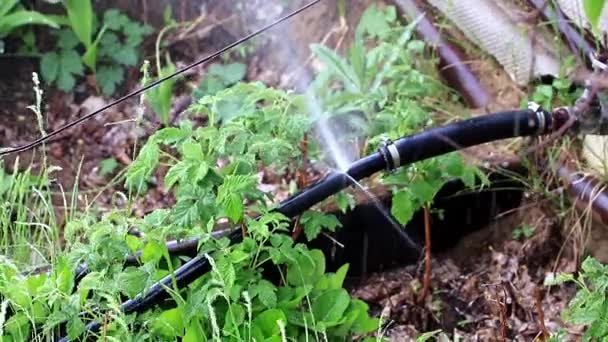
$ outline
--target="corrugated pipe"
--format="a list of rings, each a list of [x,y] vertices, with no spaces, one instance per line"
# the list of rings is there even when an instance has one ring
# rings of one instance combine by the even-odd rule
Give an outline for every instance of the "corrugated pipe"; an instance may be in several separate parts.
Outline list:
[[[441,36],[441,34],[435,25],[428,19],[428,15],[422,11],[415,0],[393,0],[393,2],[401,14],[411,20],[421,17],[416,29],[418,36],[430,46],[434,48],[439,58],[439,69],[440,75],[444,78],[448,85],[458,91],[463,97],[470,108],[482,108],[488,105],[490,101],[490,96],[485,88],[481,85],[479,81],[465,62],[465,53],[460,49],[446,42]]]

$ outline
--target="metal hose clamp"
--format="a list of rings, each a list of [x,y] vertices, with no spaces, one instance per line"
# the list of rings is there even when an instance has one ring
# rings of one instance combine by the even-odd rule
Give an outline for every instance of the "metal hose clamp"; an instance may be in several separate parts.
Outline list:
[[[381,144],[379,151],[383,158],[385,162],[387,171],[392,172],[401,165],[401,160],[399,152],[395,144],[389,139],[385,139]]]
[[[534,102],[529,102],[528,105],[528,109],[532,110],[535,113],[537,117],[538,126],[537,130],[536,135],[540,135],[544,133],[547,128],[547,124],[546,119],[545,112],[540,105]]]

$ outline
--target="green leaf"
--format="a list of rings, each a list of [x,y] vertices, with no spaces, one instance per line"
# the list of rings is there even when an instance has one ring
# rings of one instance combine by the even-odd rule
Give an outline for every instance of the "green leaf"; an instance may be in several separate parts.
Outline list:
[[[104,14],[104,18],[103,20],[105,25],[107,25],[108,29],[115,31],[119,31],[130,21],[128,17],[117,9],[108,9]]]
[[[276,336],[280,334],[280,330],[278,322],[281,321],[285,324],[287,323],[287,318],[285,314],[282,310],[276,309],[270,309],[258,314],[254,320],[253,324],[261,330],[265,338]]]
[[[135,66],[138,61],[138,54],[135,46],[123,45],[121,49],[112,54],[112,59],[118,63],[127,66]],[[169,68],[166,74],[172,73]]]
[[[356,36],[360,39],[365,34],[369,35],[372,38],[386,39],[390,33],[393,26],[392,24],[397,18],[395,6],[390,6],[383,10],[376,5],[371,5],[366,9],[361,18],[356,30]]]
[[[421,179],[415,180],[417,181],[412,182],[410,186],[410,190],[413,196],[419,200],[424,203],[428,203],[432,202],[436,193],[439,189],[427,181]]]
[[[54,268],[56,285],[58,290],[67,295],[71,294],[74,286],[74,275],[69,263],[66,259],[62,257],[58,261]]]
[[[63,3],[67,10],[72,29],[82,43],[88,48],[91,44],[93,32],[93,23],[94,15],[91,0],[64,0]]]
[[[117,87],[124,79],[124,71],[122,67],[114,65],[110,66],[104,66],[100,67],[96,74],[97,81],[101,88],[103,93],[107,96],[111,96],[115,92]]]
[[[173,309],[167,310],[161,313],[155,321],[154,319],[153,329],[158,333],[166,337],[171,338],[179,337],[183,336],[185,327],[184,326],[184,321],[181,308],[175,308]]]
[[[3,0],[0,4],[0,18],[4,17],[5,15],[11,11],[19,1],[20,0]]]
[[[127,269],[116,277],[116,284],[119,289],[122,292],[130,298],[132,298],[144,290],[147,280],[148,282],[149,274],[142,270],[132,267]]]
[[[160,118],[162,123],[166,126],[169,124],[169,116],[171,108],[171,102],[173,94],[173,91],[176,81],[174,77],[149,90],[147,98],[154,111]],[[164,77],[175,72],[176,68],[167,55],[166,60],[166,65],[160,72],[158,76],[160,77]],[[136,64],[137,59],[136,55],[132,56]]]
[[[276,293],[277,289],[273,284],[266,280],[262,280],[258,283],[257,288],[258,297],[262,303],[266,308],[272,308],[276,307],[277,303],[277,297]]]
[[[67,73],[77,75],[81,75],[85,72],[79,55],[75,50],[63,50],[60,54],[60,73]]]
[[[393,194],[391,209],[391,214],[397,219],[400,224],[404,225],[412,219],[414,212],[413,200],[412,197],[408,191],[400,191]]]
[[[303,226],[306,237],[310,241],[316,238],[324,228],[334,233],[337,227],[341,227],[341,223],[334,215],[313,211],[307,211],[300,217],[300,222]]]
[[[287,275],[287,280],[290,285],[297,286],[311,285],[315,284],[320,277],[325,273],[325,256],[320,250],[311,250],[298,256],[295,261],[291,262],[288,268]]]
[[[42,54],[41,63],[41,75],[47,82],[52,83],[56,80],[58,75],[60,66],[60,62],[59,55],[55,52],[50,52]]]
[[[163,257],[164,253],[165,246],[160,244],[155,241],[149,241],[145,246],[142,252],[141,258],[143,263],[153,262],[157,262]]]
[[[182,144],[181,148],[183,156],[187,159],[190,159],[194,161],[200,161],[204,160],[205,155],[204,155],[201,144],[200,143],[190,142],[185,142],[187,143]]]
[[[326,291],[314,300],[312,309],[315,319],[319,322],[323,322],[327,326],[334,324],[341,321],[342,317],[350,302],[350,297],[348,293],[345,289],[342,288],[338,289],[331,289]]]
[[[330,281],[329,286],[330,289],[335,289],[342,288],[345,279],[349,268],[349,264],[345,264],[337,270],[333,275],[329,276]]]
[[[30,340],[28,337],[30,330],[30,326],[28,317],[23,313],[18,313],[10,317],[5,323],[4,330],[14,337],[16,341],[25,341]]]
[[[97,67],[98,51],[98,47],[103,36],[106,31],[105,25],[100,31],[97,36],[97,37],[93,43],[87,47],[85,53],[82,57],[84,64],[88,66],[92,70],[96,73]]]
[[[138,237],[131,235],[126,235],[125,237],[125,241],[131,252],[133,253],[141,249],[143,245],[143,244],[142,240]]]
[[[235,193],[231,193],[223,198],[222,203],[224,208],[224,212],[227,217],[234,223],[238,222],[242,219],[244,212],[244,207],[243,200],[239,194]]]
[[[194,318],[190,323],[189,327],[187,329],[182,341],[185,342],[195,342],[206,341],[205,333],[200,322],[198,318]]]
[[[171,167],[165,176],[164,180],[165,188],[169,190],[180,180],[187,179],[188,171],[191,167],[191,163],[187,161],[181,161]]]
[[[232,63],[224,65],[215,63],[210,66],[209,71],[209,75],[217,78],[222,81],[225,88],[240,81],[245,77],[247,70],[247,66],[242,63]]]
[[[76,340],[85,330],[85,324],[79,317],[75,317],[75,318],[70,319],[67,324],[67,329],[68,335],[72,340]]]
[[[102,176],[106,176],[112,174],[116,169],[119,165],[119,164],[115,158],[109,158],[102,160],[100,163],[100,173]]]
[[[361,80],[359,80],[357,74],[350,64],[334,51],[322,45],[312,44],[311,48],[316,57],[323,63],[328,70],[338,76],[348,91],[352,93],[361,93],[363,90]]]
[[[4,37],[17,28],[22,26],[29,25],[44,25],[49,26],[53,28],[59,28],[58,24],[50,18],[38,12],[32,11],[17,11],[17,12],[4,16],[0,16],[0,38]]]
[[[356,201],[353,195],[350,194],[346,192],[342,191],[336,195],[336,203],[339,209],[344,213],[346,213],[349,209],[352,210],[354,209],[356,205]]]
[[[600,18],[605,4],[605,0],[583,0],[583,5],[585,13],[593,28],[596,29],[598,28]]]

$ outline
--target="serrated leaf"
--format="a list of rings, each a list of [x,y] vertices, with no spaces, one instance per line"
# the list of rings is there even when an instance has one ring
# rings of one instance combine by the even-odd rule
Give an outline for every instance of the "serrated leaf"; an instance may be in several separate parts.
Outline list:
[[[157,242],[152,240],[147,243],[146,244],[143,249],[141,257],[143,263],[154,262],[158,262],[163,256],[165,247]]]
[[[264,306],[268,308],[272,308],[276,307],[277,303],[276,287],[270,282],[265,280],[261,280],[257,285],[257,289],[258,297]]]
[[[122,67],[116,66],[101,66],[98,70],[96,74],[96,79],[101,88],[103,93],[107,96],[111,96],[115,92],[117,87],[124,79],[124,71]]]
[[[245,77],[247,70],[247,66],[242,63],[232,63],[223,65],[219,64],[212,64],[209,69],[209,75],[214,76],[221,80],[224,86],[228,86],[236,83],[240,81]]]
[[[52,83],[56,80],[59,72],[60,64],[59,55],[55,52],[50,52],[42,55],[41,62],[41,75],[47,82]]]
[[[68,73],[76,75],[82,75],[84,72],[84,68],[79,55],[75,50],[63,50],[60,54],[60,73]]]
[[[172,145],[188,137],[192,133],[186,129],[174,127],[168,127],[158,131],[153,135],[153,139],[154,139],[159,143],[167,145]]]
[[[144,290],[147,281],[149,277],[147,273],[142,270],[135,268],[127,268],[124,272],[119,274],[116,278],[116,284],[119,289],[131,299]]]
[[[412,219],[414,212],[413,200],[409,192],[405,191],[400,191],[392,195],[391,214],[397,219],[400,224],[404,225]]]
[[[187,174],[190,167],[191,167],[191,163],[187,161],[181,161],[171,167],[165,176],[164,181],[165,187],[168,191],[180,180],[186,179]]]
[[[135,236],[131,235],[126,235],[125,237],[125,241],[130,251],[133,253],[139,250],[140,250],[143,245],[142,240],[139,238]]]
[[[138,54],[135,46],[123,45],[120,50],[116,51],[112,54],[112,59],[118,63],[127,66],[135,66],[138,61]]]
[[[190,159],[194,161],[201,161],[203,160],[205,156],[203,152],[202,147],[200,143],[190,142],[182,143],[181,150],[182,153],[185,158]]]
[[[350,208],[350,210],[354,209],[356,205],[356,201],[354,197],[350,194],[345,192],[341,192],[336,195],[336,203],[339,209],[344,213],[346,213]]]
[[[127,16],[116,9],[110,9],[105,11],[103,20],[105,25],[107,25],[108,29],[116,31],[122,30],[120,29],[131,20]]]
[[[244,212],[244,206],[242,197],[236,193],[232,193],[223,197],[222,203],[224,208],[224,212],[227,217],[234,223],[238,222],[242,219]]]
[[[347,61],[332,50],[322,45],[313,44],[311,48],[316,57],[323,63],[328,70],[338,76],[348,91],[354,93],[361,93],[362,89],[362,85],[355,71],[347,62]]]
[[[334,232],[337,227],[341,227],[341,223],[334,215],[313,211],[307,211],[300,217],[300,222],[303,226],[306,237],[310,241],[316,238],[320,233],[324,229]]]
[[[410,190],[412,195],[419,200],[424,203],[428,203],[432,202],[436,192],[438,191],[438,188],[432,184],[424,180],[420,179],[415,181],[410,184]]]

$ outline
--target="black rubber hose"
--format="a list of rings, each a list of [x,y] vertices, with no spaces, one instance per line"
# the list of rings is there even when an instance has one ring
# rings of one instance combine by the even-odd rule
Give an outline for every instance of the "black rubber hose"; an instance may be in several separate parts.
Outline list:
[[[294,217],[352,184],[351,178],[358,181],[384,169],[391,169],[472,146],[503,139],[549,133],[554,129],[552,115],[545,111],[519,110],[490,114],[432,129],[397,140],[394,144],[398,152],[398,158],[390,160],[390,147],[383,147],[386,151],[382,150],[353,163],[346,173],[335,173],[308,187],[280,204],[276,210],[289,217]],[[204,255],[198,255],[176,270],[173,275],[169,275],[153,285],[147,291],[122,304],[121,309],[124,314],[141,313],[169,298],[168,289],[172,288],[174,276],[179,290],[187,286],[210,270],[209,262]],[[241,230],[237,229],[228,236],[232,244],[240,242],[242,238]],[[90,333],[95,333],[102,327],[100,322],[91,322],[85,328]],[[59,341],[68,341],[66,336]]]

